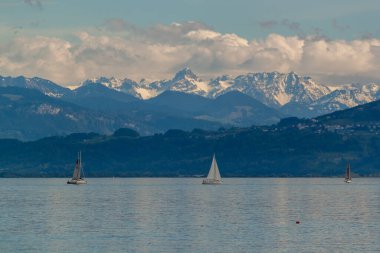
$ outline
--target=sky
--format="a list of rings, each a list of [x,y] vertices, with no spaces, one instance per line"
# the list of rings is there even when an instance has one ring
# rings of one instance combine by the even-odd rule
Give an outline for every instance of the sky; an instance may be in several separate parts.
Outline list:
[[[180,69],[188,67],[201,77],[206,79],[225,74],[234,75],[264,71],[295,72],[301,75],[306,75],[326,84],[334,84],[380,82],[380,4],[379,0],[313,0],[267,0],[263,1],[247,0],[222,1],[218,0],[60,0],[0,0],[0,75],[7,76],[25,75],[30,77],[37,76],[51,80],[62,85],[75,85],[87,79],[101,76],[123,78],[128,78],[138,81],[143,78],[150,80],[169,79]]]

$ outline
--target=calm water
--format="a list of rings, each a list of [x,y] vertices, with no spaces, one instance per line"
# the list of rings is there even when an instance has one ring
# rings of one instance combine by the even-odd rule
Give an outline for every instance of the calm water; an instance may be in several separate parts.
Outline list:
[[[90,179],[89,184],[84,186],[66,185],[66,179],[0,179],[0,252],[380,252],[380,179],[355,179],[353,184],[344,184],[342,179],[224,179],[224,185],[214,186],[200,185],[201,179]],[[302,224],[295,224],[298,219]]]

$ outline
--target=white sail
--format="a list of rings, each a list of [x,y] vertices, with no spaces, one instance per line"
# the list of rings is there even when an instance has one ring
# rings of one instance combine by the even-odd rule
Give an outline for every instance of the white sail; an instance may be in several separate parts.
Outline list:
[[[76,162],[74,170],[72,179],[75,179],[76,180],[80,178],[81,164],[80,151],[78,154],[78,158]]]
[[[352,181],[352,179],[350,169],[350,165],[348,162],[346,169],[346,173],[345,180],[343,180],[347,183],[353,182]]]
[[[203,180],[203,184],[220,184],[222,180],[221,181],[221,176],[219,170],[215,157],[215,154],[214,154],[212,162],[207,178]]]
[[[210,179],[217,180],[221,181],[221,178],[217,163],[215,157],[215,156],[214,154],[213,158],[209,173],[208,174],[207,179]]]
[[[67,182],[69,184],[84,184],[88,183],[81,177],[82,166],[81,157],[81,152],[78,152],[78,157],[75,166],[72,179]]]

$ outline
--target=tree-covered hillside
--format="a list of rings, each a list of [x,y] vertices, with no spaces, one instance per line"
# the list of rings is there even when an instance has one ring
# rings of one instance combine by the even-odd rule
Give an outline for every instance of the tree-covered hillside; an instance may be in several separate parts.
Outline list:
[[[216,155],[222,176],[340,176],[344,174],[346,163],[350,161],[353,173],[363,176],[372,176],[380,174],[380,135],[365,129],[358,129],[354,131],[337,131],[309,120],[305,121],[288,119],[275,126],[265,127],[222,129],[215,131],[194,130],[190,132],[186,132],[179,130],[170,130],[165,133],[142,137],[132,130],[121,129],[111,136],[98,135],[93,133],[87,134],[74,134],[64,137],[51,137],[32,142],[22,142],[15,140],[0,140],[0,175],[4,177],[17,176],[44,177],[69,177],[72,173],[77,151],[82,150],[85,176],[202,176],[207,174],[213,153]]]

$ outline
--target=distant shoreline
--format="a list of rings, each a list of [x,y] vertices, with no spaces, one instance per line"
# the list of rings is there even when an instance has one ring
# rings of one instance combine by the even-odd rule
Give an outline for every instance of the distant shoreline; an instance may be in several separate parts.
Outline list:
[[[223,177],[223,179],[315,179],[319,178],[324,179],[329,178],[334,179],[332,178],[337,179],[344,178],[344,176],[326,176],[304,177],[279,177],[275,176],[271,177],[265,177],[259,176],[255,177],[249,176],[251,177],[245,177],[237,176],[235,177]],[[201,179],[205,177],[158,177],[160,176],[154,177],[149,177],[143,176],[139,177],[133,176],[135,177],[126,177],[117,176],[113,177],[86,177],[86,179],[140,179]],[[72,177],[70,177],[0,177],[0,179],[68,179]],[[380,176],[363,176],[359,177],[355,177],[352,179],[369,178],[380,178]]]

